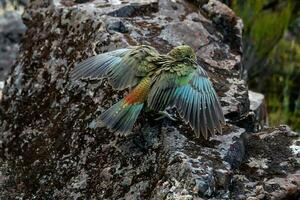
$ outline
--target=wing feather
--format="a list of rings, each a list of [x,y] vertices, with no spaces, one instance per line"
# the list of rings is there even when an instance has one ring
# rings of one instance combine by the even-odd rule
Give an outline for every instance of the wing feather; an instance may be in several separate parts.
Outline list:
[[[102,77],[104,76],[106,71],[112,62],[118,63],[120,62],[120,58],[130,51],[130,49],[120,49],[110,52],[108,52],[101,54],[93,56],[77,64],[72,71],[70,76],[72,80],[76,80],[81,78],[85,78],[89,77],[93,78],[98,77]],[[90,73],[93,72],[95,71],[98,73]]]
[[[144,76],[151,70],[155,68],[156,66],[152,64],[148,64],[159,54],[156,50],[149,46],[143,45],[135,47],[120,49],[114,51],[108,52],[91,57],[77,64],[71,72],[70,76],[71,80],[75,81],[79,79],[90,78],[98,78],[107,77],[109,83],[114,87],[112,88],[121,90],[136,85],[140,80]]]
[[[202,119],[203,123],[202,125],[201,123],[201,129],[203,130],[201,130],[204,137],[206,138],[208,137],[207,130],[207,119],[205,113],[206,108],[204,95],[201,95],[201,106],[200,104],[201,108],[201,117],[203,120]]]
[[[162,73],[157,77],[155,79],[147,101],[149,108],[156,110],[162,110],[169,106],[175,106],[182,117],[187,121],[188,121],[193,128],[197,137],[198,137],[202,134],[206,139],[210,135],[214,135],[216,130],[221,133],[221,124],[225,122],[222,110],[216,93],[205,71],[199,66],[188,74],[178,75],[179,73],[169,71]]]

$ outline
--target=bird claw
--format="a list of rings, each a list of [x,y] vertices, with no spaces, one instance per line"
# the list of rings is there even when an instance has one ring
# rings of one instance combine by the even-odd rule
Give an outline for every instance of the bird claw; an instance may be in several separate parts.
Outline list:
[[[173,121],[177,121],[174,117],[170,116],[172,115],[165,111],[160,111],[158,112],[161,116],[157,118],[155,118],[156,121],[160,120],[164,118],[167,118]]]

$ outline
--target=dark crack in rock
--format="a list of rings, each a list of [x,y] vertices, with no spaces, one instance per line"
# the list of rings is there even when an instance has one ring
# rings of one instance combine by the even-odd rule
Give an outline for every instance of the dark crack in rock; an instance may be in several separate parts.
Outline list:
[[[123,6],[120,8],[116,10],[109,13],[108,14],[109,16],[118,17],[131,17],[147,15],[151,14],[158,11],[158,2],[157,0],[153,0],[153,1],[148,0],[146,4],[140,3],[131,3],[128,5]]]
[[[111,33],[114,31],[121,33],[128,33],[128,29],[124,23],[125,22],[123,22],[120,20],[114,20],[110,21],[107,25],[107,30],[110,34]]]

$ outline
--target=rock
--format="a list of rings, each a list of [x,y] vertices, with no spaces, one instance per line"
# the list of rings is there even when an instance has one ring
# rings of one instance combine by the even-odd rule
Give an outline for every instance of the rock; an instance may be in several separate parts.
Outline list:
[[[250,109],[251,112],[252,110],[252,113],[250,112],[255,118],[253,124],[255,126],[253,129],[254,132],[258,132],[260,130],[265,126],[268,126],[268,122],[267,109],[264,95],[262,94],[251,91],[249,91]]]
[[[237,172],[244,165],[248,138],[242,126],[235,126],[248,115],[250,107],[246,82],[239,78],[241,69],[241,22],[230,9],[218,1],[209,1],[198,8],[198,4],[186,1],[142,1],[137,4],[120,1],[96,1],[90,2],[80,1],[54,0],[50,1],[32,1],[28,6],[23,16],[25,24],[28,28],[23,40],[19,57],[6,83],[3,91],[0,133],[1,137],[1,171],[3,175],[0,179],[3,183],[0,190],[3,197],[29,199],[33,198],[76,199],[225,199],[238,195],[230,188],[238,188],[239,184],[231,185]],[[192,129],[182,121],[174,122],[166,120],[154,121],[152,114],[142,113],[133,129],[131,134],[124,136],[109,131],[98,122],[97,118],[101,112],[123,97],[123,91],[113,91],[106,80],[79,81],[75,84],[69,82],[68,73],[75,63],[95,54],[131,45],[150,44],[163,53],[169,51],[172,47],[183,43],[191,45],[197,52],[199,62],[208,72],[221,99],[221,103],[229,123],[223,127],[224,134],[212,138],[208,141],[194,138]],[[242,195],[248,195],[245,191]]]
[[[120,32],[121,33],[127,33],[128,31],[127,27],[124,24],[121,20],[116,20],[111,22],[107,25],[107,29],[109,33],[112,33],[112,31]]]
[[[239,195],[243,195],[245,199],[298,199],[300,196],[300,161],[299,154],[300,146],[299,142],[300,138],[300,134],[293,132],[286,126],[281,126],[279,127],[266,129],[262,132],[251,134],[248,139],[246,161],[241,166],[238,172],[233,177],[232,199],[239,199]]]
[[[154,12],[157,12],[158,10],[158,1],[156,0],[147,0],[146,3],[130,3],[124,6],[121,6],[120,8],[109,13],[108,14],[109,16],[118,17],[130,17],[139,16],[148,15]],[[119,1],[120,3],[122,2],[120,1]]]
[[[20,9],[24,7],[28,4],[28,0],[0,0],[0,13],[1,15],[2,11],[13,10]]]
[[[263,128],[268,126],[268,117],[266,104],[264,95],[262,94],[251,91],[248,91],[250,104],[250,110],[247,115],[237,121],[232,120],[230,122],[235,124],[246,129],[246,131],[251,132],[258,132],[263,129]]]
[[[162,131],[167,134],[164,138],[163,151],[168,155],[166,167],[164,171],[163,179],[159,180],[152,194],[151,199],[162,199],[166,197],[170,199],[180,199],[185,198],[189,199],[196,196],[209,197],[213,194],[222,197],[227,195],[226,191],[228,189],[231,179],[232,173],[231,169],[232,167],[230,163],[225,161],[225,157],[230,156],[232,150],[231,146],[235,144],[236,140],[240,139],[245,130],[232,126],[229,132],[232,134],[227,134],[211,139],[210,144],[212,146],[207,146],[199,145],[193,141],[189,140],[178,132],[177,130],[173,131],[167,130],[171,128],[167,127]]]
[[[20,40],[26,29],[26,28],[22,21],[20,13],[16,11],[8,11],[1,15],[0,16],[0,45],[1,43],[0,50],[0,81],[4,81],[8,73],[10,72],[11,68],[15,61],[19,50],[19,44]]]
[[[211,0],[207,2],[209,3],[203,5],[203,8],[208,14],[212,20],[216,25],[222,33],[224,37],[223,40],[227,42],[226,43],[230,44],[231,47],[237,51],[237,53],[241,53],[242,51],[242,35],[243,25],[242,20],[237,17],[236,15],[230,8],[216,0]],[[236,37],[232,37],[233,34]]]

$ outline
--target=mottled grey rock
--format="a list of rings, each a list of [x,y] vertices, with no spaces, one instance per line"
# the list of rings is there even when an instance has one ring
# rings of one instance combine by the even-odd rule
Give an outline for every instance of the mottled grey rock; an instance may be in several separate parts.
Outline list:
[[[266,104],[264,95],[262,94],[251,91],[248,91],[249,98],[250,104],[250,111],[245,115],[237,121],[231,120],[230,122],[235,124],[238,126],[245,128],[247,132],[258,132],[263,129],[263,128],[268,127],[268,116]]]
[[[233,125],[248,116],[250,107],[246,82],[240,79],[241,63],[241,22],[228,7],[217,1],[210,1],[201,5],[186,1],[141,1],[137,4],[115,1],[108,3],[104,1],[78,2],[63,0],[31,2],[23,16],[27,29],[21,48],[20,55],[6,83],[3,93],[0,133],[1,137],[1,171],[4,175],[0,176],[2,197],[16,198],[59,199],[227,199],[237,194],[231,191],[233,178],[237,169],[245,163],[247,139],[244,128]],[[155,113],[142,113],[130,134],[125,136],[109,131],[98,122],[98,115],[124,96],[124,91],[113,91],[106,80],[92,80],[70,83],[68,75],[74,64],[90,56],[130,45],[149,44],[155,47],[162,53],[169,51],[172,47],[184,43],[191,45],[197,52],[199,62],[208,72],[221,99],[221,103],[229,123],[223,126],[223,134],[207,140],[194,138],[192,129],[182,121],[173,122],[166,119],[158,121],[153,120]]]
[[[300,195],[300,160],[299,156],[300,148],[300,134],[292,131],[286,126],[282,126],[275,128],[270,128],[258,133],[252,134],[248,137],[247,154],[244,162],[237,173],[234,174],[233,178],[232,199],[299,199]]]
[[[6,11],[7,10],[13,9],[14,10],[19,9],[27,5],[28,4],[28,0],[0,0],[0,12],[1,14],[2,10]]]
[[[20,12],[15,11],[6,11],[2,15],[0,11],[0,81],[4,81],[6,78],[11,69],[11,67],[14,63],[17,57],[19,49],[19,43],[21,39],[22,36],[26,30],[26,28],[22,21]]]
[[[2,93],[4,86],[4,81],[0,81],[0,102],[2,98]]]
[[[267,109],[264,95],[262,94],[251,91],[249,91],[250,109],[250,113],[254,116],[254,120],[253,124],[254,126],[253,131],[257,132],[263,128],[264,126],[268,126],[268,120]]]
[[[232,151],[231,146],[235,144],[236,140],[240,139],[245,130],[235,127],[228,128],[230,134],[226,134],[212,138],[211,138],[209,146],[201,145],[197,144],[197,142],[189,140],[178,132],[177,130],[168,130],[171,128],[167,127],[163,129],[167,137],[164,137],[163,150],[164,154],[168,155],[167,165],[166,166],[163,179],[159,181],[154,190],[151,197],[153,199],[163,199],[167,196],[167,199],[190,199],[198,196],[207,197],[216,196],[223,197],[228,195],[226,191],[228,190],[232,176],[231,163],[227,162],[224,158],[231,155]]]

